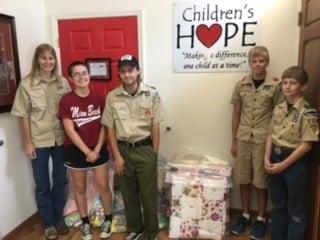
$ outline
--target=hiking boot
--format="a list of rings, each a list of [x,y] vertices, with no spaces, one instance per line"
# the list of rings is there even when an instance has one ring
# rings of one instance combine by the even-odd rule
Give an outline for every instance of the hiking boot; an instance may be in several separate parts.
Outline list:
[[[134,232],[133,232],[129,233],[129,234],[126,238],[126,240],[138,240],[142,239],[144,233],[142,232],[138,233]]]
[[[84,223],[81,227],[81,236],[83,240],[91,240],[93,236],[92,235],[91,227],[89,223]]]
[[[56,226],[57,233],[60,235],[65,235],[69,233],[69,229],[67,225],[66,225],[64,221],[60,221],[62,222],[59,222]]]
[[[100,238],[108,238],[111,234],[111,221],[104,221],[101,226],[100,228],[101,232],[100,234]]]
[[[259,240],[263,240],[267,233],[267,227],[268,229],[267,222],[258,220],[257,219],[250,234],[250,239]]]
[[[49,240],[54,240],[58,238],[58,233],[55,227],[50,227],[46,229],[45,230],[45,237]]]
[[[231,233],[237,236],[238,236],[246,231],[246,229],[250,224],[250,220],[246,218],[242,215],[238,217],[236,221],[232,226],[231,229]]]

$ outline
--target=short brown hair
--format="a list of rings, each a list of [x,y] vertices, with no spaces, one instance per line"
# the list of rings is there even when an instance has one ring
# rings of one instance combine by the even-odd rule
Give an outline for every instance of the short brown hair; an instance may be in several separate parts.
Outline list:
[[[291,66],[284,71],[282,75],[282,79],[288,78],[292,78],[297,80],[303,85],[307,84],[308,80],[308,75],[306,71],[301,67],[297,66]]]
[[[250,62],[252,58],[256,57],[260,57],[260,56],[264,57],[267,61],[269,64],[269,58],[270,60],[269,53],[269,52],[267,48],[263,46],[256,46],[252,48],[249,52],[248,59],[249,57],[249,62]]]
[[[84,66],[87,70],[88,72],[88,68],[87,66],[84,62],[80,61],[76,61],[72,62],[68,67],[68,71],[67,69],[68,72],[68,74],[71,78],[72,76],[74,67],[79,66]]]

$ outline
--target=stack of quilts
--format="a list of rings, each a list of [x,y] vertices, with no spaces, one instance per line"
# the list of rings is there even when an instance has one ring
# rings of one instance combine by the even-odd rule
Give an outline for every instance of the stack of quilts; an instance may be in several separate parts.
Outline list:
[[[230,175],[231,177],[231,168],[228,164],[220,165],[201,161],[197,165],[191,160],[192,164],[188,165],[188,161],[180,161],[171,164],[173,171],[169,171],[166,176],[166,181],[171,183],[171,209],[169,233],[169,238],[191,238],[212,239],[219,240],[224,239],[226,227],[228,220],[228,216],[227,212],[229,204],[229,197],[228,190],[231,186]]]

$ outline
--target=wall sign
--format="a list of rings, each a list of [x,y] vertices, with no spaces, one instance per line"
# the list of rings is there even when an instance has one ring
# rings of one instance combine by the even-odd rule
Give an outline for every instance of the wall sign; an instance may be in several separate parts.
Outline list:
[[[192,1],[176,1],[173,5],[173,66],[174,72],[228,72],[249,71],[249,67],[247,61],[249,49],[256,45],[260,36],[260,31],[259,27],[261,12],[261,2],[252,0],[217,0],[213,1],[207,0],[196,0]]]

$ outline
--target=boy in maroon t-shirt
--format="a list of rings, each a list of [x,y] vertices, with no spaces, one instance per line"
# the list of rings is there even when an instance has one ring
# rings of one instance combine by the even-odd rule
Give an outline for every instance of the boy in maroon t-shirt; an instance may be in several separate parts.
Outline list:
[[[65,164],[70,170],[73,182],[75,195],[75,199],[78,210],[82,219],[81,231],[82,239],[87,240],[92,239],[92,233],[88,217],[86,192],[87,170],[93,169],[97,189],[102,199],[105,212],[105,220],[101,227],[100,238],[108,238],[111,234],[111,194],[108,181],[108,170],[107,163],[109,159],[109,155],[105,143],[105,132],[103,127],[100,122],[101,117],[105,102],[104,98],[90,91],[89,87],[90,77],[87,67],[83,62],[73,62],[68,69],[69,78],[74,86],[74,90],[63,97],[60,102],[59,109],[59,116],[62,120],[67,136],[64,143],[66,150],[66,155]]]

